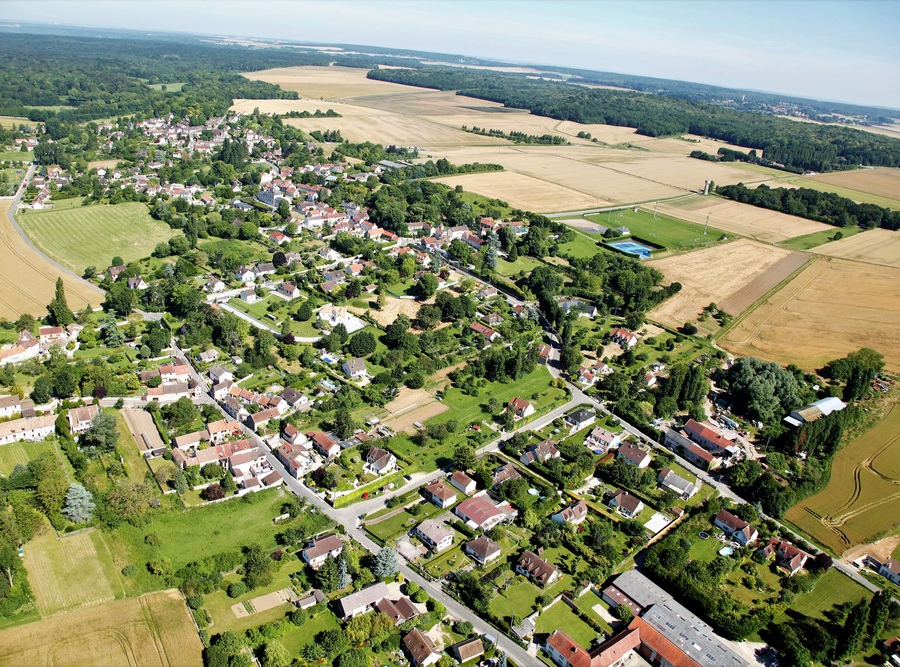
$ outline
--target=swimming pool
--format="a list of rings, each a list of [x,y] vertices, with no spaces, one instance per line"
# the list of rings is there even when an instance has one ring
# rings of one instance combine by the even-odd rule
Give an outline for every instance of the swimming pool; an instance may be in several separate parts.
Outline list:
[[[653,249],[648,246],[633,240],[625,240],[621,241],[616,241],[608,243],[608,245],[629,254],[645,259],[650,257]]]
[[[719,555],[724,556],[731,556],[734,552],[734,550],[730,547],[726,546],[721,548],[718,552]]]

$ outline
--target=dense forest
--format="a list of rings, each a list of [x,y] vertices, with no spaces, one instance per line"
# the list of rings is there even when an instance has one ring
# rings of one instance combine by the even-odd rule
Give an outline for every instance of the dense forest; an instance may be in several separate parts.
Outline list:
[[[771,188],[765,185],[754,188],[749,188],[741,183],[735,185],[721,186],[716,189],[716,193],[733,200],[821,222],[838,227],[858,226],[864,229],[872,229],[878,227],[893,230],[900,228],[900,211],[895,211],[872,204],[861,204],[833,193],[823,192],[807,188]]]
[[[720,106],[658,95],[637,95],[629,91],[581,88],[562,83],[529,80],[519,76],[488,72],[474,72],[432,68],[416,69],[377,69],[369,73],[369,78],[444,90],[456,90],[459,94],[502,103],[510,107],[527,109],[535,114],[582,123],[597,123],[637,128],[637,133],[653,137],[689,133],[713,138],[749,148],[762,149],[767,159],[794,168],[822,171],[848,168],[858,165],[900,166],[900,140],[838,126],[806,124],[766,115],[742,112]]]

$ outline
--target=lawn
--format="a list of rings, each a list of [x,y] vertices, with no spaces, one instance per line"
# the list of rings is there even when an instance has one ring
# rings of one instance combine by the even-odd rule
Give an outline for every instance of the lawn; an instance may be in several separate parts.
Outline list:
[[[256,542],[267,548],[275,546],[274,534],[282,529],[273,525],[272,520],[281,513],[280,509],[285,497],[280,489],[252,494],[259,496],[250,503],[238,498],[192,510],[164,512],[156,515],[144,529],[138,529],[126,524],[119,528],[117,534],[144,550],[144,536],[154,532],[160,537],[161,545],[158,550],[159,557],[170,559],[174,570],[190,562]]]
[[[38,458],[44,453],[57,451],[55,441],[32,442],[19,442],[7,444],[0,447],[0,474],[9,476],[14,468],[17,464],[26,464],[31,460]]]
[[[614,228],[622,226],[628,227],[633,235],[672,249],[697,247],[714,243],[725,233],[720,230],[710,227],[705,234],[702,226],[660,214],[655,219],[652,212],[640,209],[636,212],[632,209],[625,209],[620,211],[586,216],[587,219],[604,226]]]
[[[839,571],[832,568],[818,579],[812,592],[798,594],[789,608],[807,616],[825,619],[825,613],[830,611],[833,607],[848,601],[855,603],[864,597],[871,598],[872,593]],[[783,616],[780,621],[785,620]]]
[[[432,576],[437,578],[441,578],[449,574],[473,563],[462,551],[462,544],[465,538],[459,539],[461,536],[457,533],[455,546],[440,554],[431,560],[424,566],[426,571]]]
[[[587,614],[603,627],[609,634],[613,634],[612,628],[607,621],[600,616],[593,608],[597,605],[604,607],[608,607],[597,594],[591,590],[580,596],[576,601],[576,606],[583,612]]]
[[[502,258],[498,258],[496,270],[498,274],[509,277],[517,274],[521,272],[529,273],[537,267],[543,265],[540,260],[524,255],[520,255],[515,262],[510,262]]]
[[[212,627],[217,634],[229,630],[240,632],[281,618],[290,608],[285,604],[241,618],[236,617],[232,610],[232,605],[242,603],[263,595],[292,587],[290,575],[303,570],[305,565],[297,556],[286,554],[281,566],[270,585],[256,589],[236,598],[230,598],[223,589],[204,596],[204,603],[212,618]],[[240,576],[236,574],[225,576],[225,582],[232,583],[240,580]]]
[[[590,625],[580,618],[567,604],[560,600],[540,614],[536,623],[536,632],[550,634],[555,630],[561,629],[582,647],[587,649],[597,638],[599,633]]]
[[[24,152],[16,150],[17,151],[0,151],[0,161],[8,161],[31,162],[33,158],[33,153],[29,151]]]
[[[836,232],[840,231],[844,239],[856,234],[863,230],[857,226],[848,226],[848,227],[837,229],[828,229],[792,238],[777,244],[782,247],[797,251],[805,251],[826,243],[833,239]]]
[[[558,256],[569,255],[576,258],[589,258],[599,253],[600,249],[596,241],[584,235],[583,233],[575,232],[575,240],[559,245]]]
[[[314,638],[320,632],[328,630],[338,629],[341,625],[333,612],[329,610],[325,610],[310,619],[300,627],[291,627],[279,641],[286,647],[291,654],[296,655],[305,646],[315,641]]]
[[[516,575],[516,583],[511,584],[505,591],[499,592],[490,603],[491,611],[502,618],[508,618],[513,615],[524,617],[531,614],[535,608],[535,601],[539,595],[543,594],[551,599],[563,592],[571,585],[571,578],[565,575],[561,575],[560,579],[552,585],[545,588],[540,588],[528,581],[524,581],[521,575]]]
[[[185,82],[175,82],[173,83],[166,83],[148,84],[148,87],[152,89],[158,91],[173,92],[180,92],[182,88],[185,84]]]
[[[430,502],[422,501],[425,510],[416,515],[405,509],[396,515],[377,523],[366,525],[366,530],[370,533],[383,541],[387,540],[406,532],[424,520],[445,511]]]
[[[124,203],[113,206],[101,205],[73,208],[69,210],[27,211],[17,217],[24,230],[40,249],[53,258],[79,274],[88,266],[94,266],[101,270],[108,267],[113,256],[121,256],[126,263],[149,255],[158,243],[166,241],[174,235],[174,231],[164,224],[151,218],[146,203]]]

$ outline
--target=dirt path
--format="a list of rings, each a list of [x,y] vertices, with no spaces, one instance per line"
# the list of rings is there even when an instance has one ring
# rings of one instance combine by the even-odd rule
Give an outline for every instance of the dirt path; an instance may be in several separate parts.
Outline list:
[[[865,554],[869,554],[882,562],[894,552],[900,544],[900,535],[895,536],[890,536],[869,544],[859,545],[844,552],[840,559],[848,563],[860,557]]]

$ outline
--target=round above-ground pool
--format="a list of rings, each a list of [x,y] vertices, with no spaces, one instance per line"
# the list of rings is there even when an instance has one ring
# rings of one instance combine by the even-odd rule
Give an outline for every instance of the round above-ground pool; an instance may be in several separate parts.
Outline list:
[[[709,538],[709,534],[708,533],[704,531],[700,531],[699,533],[699,537],[702,539],[707,539]]]
[[[653,248],[642,243],[632,240],[623,240],[621,241],[614,241],[607,244],[611,247],[615,248],[625,253],[636,256],[642,259],[650,258]]]

